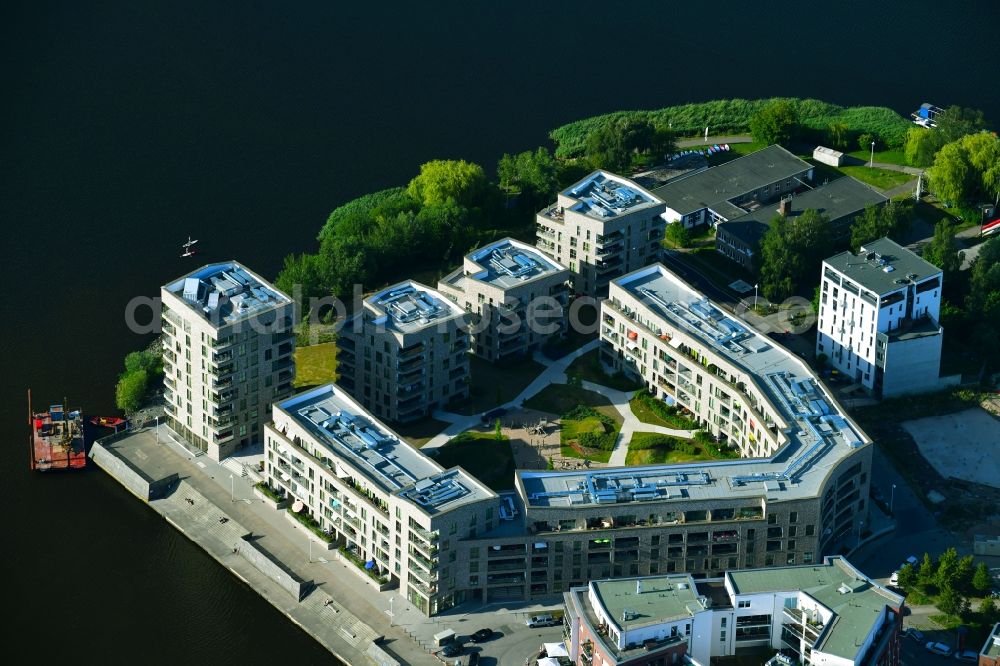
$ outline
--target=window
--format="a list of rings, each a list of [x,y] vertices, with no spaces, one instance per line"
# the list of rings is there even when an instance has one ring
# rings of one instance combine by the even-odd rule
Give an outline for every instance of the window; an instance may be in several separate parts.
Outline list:
[[[750,608],[751,604],[750,600],[740,600],[739,599],[737,608]]]
[[[797,512],[795,511],[791,511],[789,515],[789,522],[793,524],[797,522]]]

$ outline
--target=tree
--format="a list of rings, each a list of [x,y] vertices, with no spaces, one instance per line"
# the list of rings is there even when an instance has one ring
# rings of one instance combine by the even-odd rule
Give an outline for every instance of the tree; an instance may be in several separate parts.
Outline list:
[[[123,373],[119,379],[116,388],[116,404],[127,416],[136,412],[142,405],[147,390],[148,378],[147,371],[141,368],[135,371]]]
[[[815,210],[807,209],[798,217],[790,219],[779,216],[772,220],[770,227],[761,240],[758,266],[763,293],[770,301],[780,301],[793,294],[804,283],[810,279],[810,275],[820,263],[831,243],[829,220]]]
[[[849,128],[847,124],[841,121],[836,121],[829,124],[827,131],[828,140],[833,147],[839,149],[846,149],[848,142],[848,138]]]
[[[959,560],[957,564],[953,585],[957,589],[963,593],[971,591],[972,587],[972,579],[974,575],[974,561],[972,555],[967,555]]]
[[[434,160],[421,165],[419,175],[414,178],[407,187],[407,193],[414,200],[424,205],[437,205],[444,204],[450,199],[461,205],[468,207],[481,205],[487,186],[487,179],[481,166],[462,160]]]
[[[935,565],[929,554],[925,552],[918,573],[918,582],[921,587],[926,589],[934,585],[936,574],[936,570]]]
[[[498,163],[497,170],[501,185],[504,189],[518,189],[529,194],[534,198],[548,200],[556,191],[558,187],[558,165],[550,152],[545,147],[540,147],[535,151],[525,151],[516,155],[504,154]]]
[[[907,563],[899,570],[898,581],[899,586],[906,590],[911,590],[916,587],[918,580],[918,575],[917,571],[913,565]]]
[[[947,586],[942,589],[937,601],[937,608],[945,614],[960,617],[964,615],[968,609],[968,602],[957,590],[950,586]]]
[[[941,134],[944,142],[952,142],[958,140],[964,136],[978,132],[986,127],[984,115],[981,110],[954,105],[949,107],[942,113],[936,116],[935,121],[937,126],[935,131]]]
[[[953,546],[939,556],[937,571],[935,578],[936,585],[942,590],[953,587],[955,582],[958,568],[958,554]]]
[[[858,136],[858,145],[860,150],[868,151],[871,147],[871,144],[875,141],[875,137],[873,134],[865,132]]]
[[[865,243],[884,237],[888,237],[897,240],[909,227],[912,217],[912,205],[908,202],[890,201],[880,206],[870,205],[851,222],[851,247],[856,251]]]
[[[988,567],[985,562],[980,562],[976,567],[971,581],[972,587],[975,591],[981,594],[985,594],[991,590],[993,584],[993,580]]]
[[[1000,617],[996,604],[992,598],[988,597],[980,602],[979,611],[982,625],[989,626],[996,624]]]
[[[963,256],[958,250],[951,221],[946,217],[935,225],[933,239],[923,248],[923,259],[943,270],[946,284],[950,282],[951,278],[956,275],[962,264]]]
[[[631,166],[634,154],[651,152],[664,153],[674,149],[673,136],[671,132],[657,129],[648,119],[631,117],[619,118],[604,124],[588,134],[585,143],[586,158],[593,168],[604,169],[617,172],[623,172]]]
[[[945,143],[943,134],[935,130],[914,126],[908,130],[906,140],[904,152],[907,163],[916,167],[926,167],[932,165],[935,155]]]
[[[503,441],[503,436],[501,422],[498,417],[495,421],[495,425],[494,438],[498,441]]]
[[[767,144],[787,144],[797,136],[799,131],[799,116],[796,104],[789,100],[776,100],[763,108],[750,119],[749,125],[751,133],[755,141]]]
[[[966,154],[958,142],[946,144],[940,149],[935,158],[934,164],[928,171],[931,190],[940,199],[946,202],[962,202],[969,193],[973,180]]]
[[[973,344],[986,358],[997,357],[996,340],[1000,338],[1000,237],[993,237],[981,246],[979,253],[970,270],[969,283],[969,291],[965,303],[965,314],[968,320],[976,323],[971,336]]]
[[[682,222],[678,221],[667,225],[666,229],[665,236],[674,246],[684,248],[689,247],[691,240],[691,233]]]
[[[961,202],[970,200],[979,188],[988,196],[1000,199],[1000,138],[984,132],[967,135],[943,146],[936,155],[933,166],[927,171],[931,181],[931,189],[937,197],[947,202]]]

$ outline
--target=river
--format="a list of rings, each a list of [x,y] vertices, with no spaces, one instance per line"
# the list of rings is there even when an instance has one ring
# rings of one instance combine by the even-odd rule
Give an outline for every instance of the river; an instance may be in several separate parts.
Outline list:
[[[644,108],[723,97],[810,96],[846,104],[881,104],[907,113],[923,101],[983,108],[994,122],[1000,121],[1000,52],[995,47],[996,3],[980,11],[923,0],[896,3],[706,2],[701,3],[515,2],[472,3],[194,2],[144,3],[102,0],[95,2],[7,2],[0,38],[5,101],[0,112],[0,216],[7,252],[0,266],[6,309],[0,406],[7,505],[4,528],[10,613],[3,633],[40,663],[99,656],[109,663],[331,663],[325,651],[97,469],[76,475],[38,475],[28,472],[25,390],[32,386],[37,405],[65,401],[92,414],[113,412],[113,386],[124,353],[147,342],[124,326],[124,306],[135,295],[156,295],[160,284],[194,266],[177,255],[188,234],[200,239],[198,262],[235,257],[267,277],[276,274],[285,253],[313,249],[315,235],[331,208],[358,194],[408,182],[422,161],[462,157],[492,167],[503,152],[530,149],[545,141],[547,130],[573,119],[617,109]]]

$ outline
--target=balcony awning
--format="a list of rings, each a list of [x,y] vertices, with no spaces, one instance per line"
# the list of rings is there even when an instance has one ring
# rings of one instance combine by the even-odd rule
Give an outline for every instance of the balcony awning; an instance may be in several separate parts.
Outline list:
[[[683,342],[680,338],[675,337],[670,340],[669,344],[672,348],[679,349]]]
[[[550,658],[563,656],[564,657],[568,657],[569,655],[564,643],[544,643],[545,650],[548,657]]]

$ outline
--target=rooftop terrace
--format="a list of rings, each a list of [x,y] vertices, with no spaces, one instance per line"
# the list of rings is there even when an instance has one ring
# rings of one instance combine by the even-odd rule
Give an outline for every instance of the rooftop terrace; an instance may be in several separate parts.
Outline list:
[[[532,246],[512,239],[507,238],[487,245],[470,253],[467,257],[483,269],[479,272],[471,274],[467,277],[506,289],[526,282],[530,280],[565,270],[563,266],[549,258]]]
[[[175,281],[165,285],[164,289],[180,298],[203,317],[218,326],[228,325],[261,313],[275,307],[291,303],[290,299],[267,282],[234,260],[204,266]]]
[[[746,595],[764,593],[802,591],[835,614],[821,632],[814,649],[850,660],[855,659],[865,638],[872,632],[877,615],[887,606],[899,609],[903,603],[902,597],[876,584],[841,557],[834,557],[819,565],[737,570],[726,572],[726,576],[736,595]]]
[[[599,219],[608,219],[662,203],[659,199],[635,183],[619,176],[605,171],[595,171],[568,189],[562,192],[563,196],[576,200],[575,204],[569,208],[575,212]]]
[[[371,416],[343,391],[332,383],[297,395],[276,405],[277,409],[286,414],[313,436],[315,440],[354,470],[365,476],[388,493],[395,493],[415,503],[428,513],[449,510],[463,504],[493,496],[492,491],[458,468],[446,471],[425,455],[401,439],[384,425]]]
[[[758,151],[738,158],[727,163],[675,179],[651,192],[682,216],[705,208],[709,208],[729,219],[742,215],[745,211],[729,203],[733,199],[776,182],[801,176],[814,167],[777,145],[773,145]]]
[[[405,333],[417,331],[429,326],[438,324],[452,318],[464,316],[464,311],[437,291],[413,281],[405,281],[382,290],[366,299],[365,303],[381,315],[374,320],[374,324],[384,324],[393,329]]]
[[[906,284],[922,282],[928,278],[941,275],[942,271],[906,248],[887,238],[883,238],[864,244],[856,255],[849,251],[835,255],[824,262],[856,283],[880,296],[903,288]]]
[[[815,496],[831,467],[870,441],[840,410],[836,402],[816,380],[803,361],[748,325],[728,315],[658,263],[612,281],[645,303],[654,317],[692,337],[697,342],[725,357],[733,365],[744,370],[761,395],[771,403],[784,421],[787,443],[770,459],[759,458],[706,463],[648,466],[573,472],[547,472],[519,471],[529,506],[566,506],[689,499],[756,497],[763,495],[780,499]],[[684,341],[677,336],[669,343],[677,348]],[[655,319],[644,323],[661,330]]]

